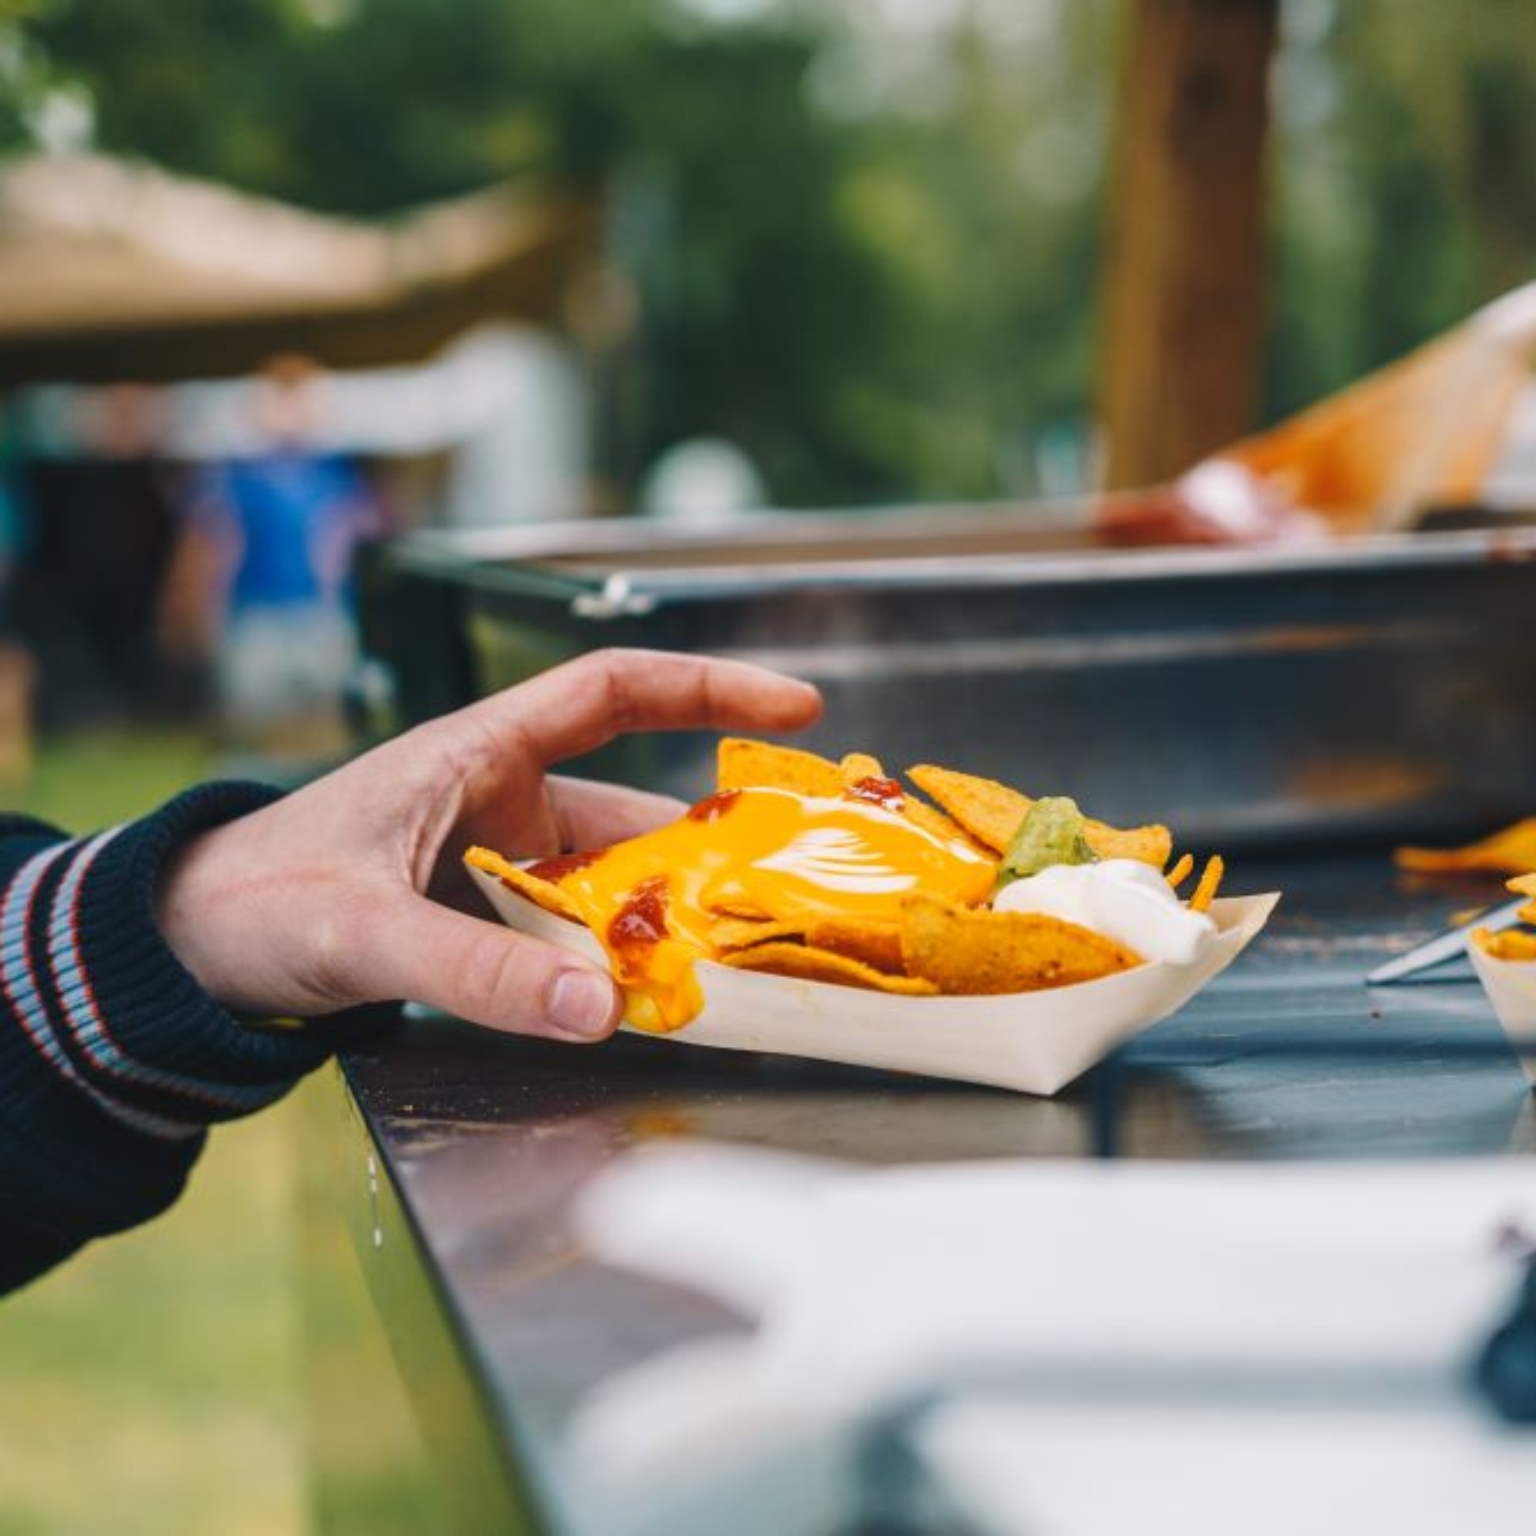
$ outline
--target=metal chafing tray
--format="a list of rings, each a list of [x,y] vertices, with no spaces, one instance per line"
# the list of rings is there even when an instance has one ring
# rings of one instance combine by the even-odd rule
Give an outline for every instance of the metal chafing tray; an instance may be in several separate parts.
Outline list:
[[[386,545],[367,572],[363,594],[365,645],[392,678],[399,715],[419,719],[593,648],[627,644],[735,656],[786,669],[819,683],[827,697],[827,716],[806,743],[826,751],[873,750],[894,767],[938,758],[1042,792],[1071,793],[1108,819],[1165,819],[1189,842],[1255,843],[1313,837],[1457,834],[1536,807],[1536,526],[1510,517],[1447,530],[1271,550],[1098,548],[1081,505],[1001,509],[972,506],[843,514],[760,514],[703,530],[631,520],[540,525],[471,534],[420,534]],[[603,772],[693,795],[708,783],[710,742],[685,736],[628,740],[606,751]]]

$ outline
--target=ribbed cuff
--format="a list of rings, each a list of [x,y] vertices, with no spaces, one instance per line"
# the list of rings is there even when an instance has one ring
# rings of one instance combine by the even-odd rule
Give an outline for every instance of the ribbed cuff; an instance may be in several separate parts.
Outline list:
[[[257,784],[221,783],[191,789],[146,820],[88,843],[58,884],[56,926],[69,920],[63,913],[73,905],[83,972],[90,977],[96,1009],[84,988],[61,988],[61,999],[70,1010],[80,1065],[95,1072],[98,1082],[145,1111],[199,1124],[232,1118],[267,1104],[381,1015],[377,1009],[315,1021],[301,1030],[263,1031],[248,1028],[206,994],[165,943],[155,924],[156,885],[163,865],[174,850],[195,834],[272,803],[281,792]]]
[[[395,1016],[395,1008],[363,1008],[293,1029],[264,1031],[244,1025],[205,993],[167,945],[155,923],[156,884],[166,860],[188,837],[272,803],[281,792],[256,784],[222,783],[191,789],[148,818],[75,842],[39,824],[7,817],[2,828],[10,877],[0,891],[0,1244],[0,1291],[93,1238],[156,1215],[179,1194],[211,1124],[262,1108],[335,1051]]]
[[[148,818],[86,839],[45,847],[20,867],[7,889],[0,920],[9,1008],[40,1059],[106,1116],[127,1128],[164,1141],[181,1140],[208,1124],[253,1111],[276,1099],[297,1079],[381,1018],[381,1009],[361,1010],[295,1030],[261,1031],[246,1027],[203,991],[164,941],[155,922],[156,883],[166,858],[188,837],[274,802],[280,792],[260,785],[222,782],[191,789]]]

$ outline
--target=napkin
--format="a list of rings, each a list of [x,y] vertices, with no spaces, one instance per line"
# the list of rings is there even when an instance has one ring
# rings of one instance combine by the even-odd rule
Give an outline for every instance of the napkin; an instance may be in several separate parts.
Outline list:
[[[1515,1159],[1381,1165],[978,1163],[870,1171],[727,1149],[673,1148],[639,1154],[600,1179],[580,1206],[580,1235],[605,1262],[710,1293],[748,1318],[751,1331],[686,1347],[609,1383],[581,1406],[568,1448],[601,1519],[640,1532],[649,1491],[665,1488],[672,1519],[683,1487],[724,1509],[743,1478],[773,1490],[779,1529],[814,1530],[859,1513],[861,1448],[882,1411],[937,1395],[911,1436],[931,1480],[980,1530],[1053,1532],[1335,1529],[1326,1499],[1347,1479],[1346,1445],[1380,1464],[1389,1445],[1413,1458],[1404,1489],[1448,1478],[1444,1499],[1393,1501],[1395,1532],[1428,1531],[1421,1509],[1444,1510],[1461,1480],[1488,1477],[1524,1511],[1536,1495],[1536,1441],[1511,1442],[1483,1420],[1465,1387],[1466,1368],[1518,1283],[1508,1235],[1536,1233],[1536,1178]],[[1233,1498],[1292,1521],[1253,1524]],[[1269,1486],[1288,1454],[1310,1472]]]

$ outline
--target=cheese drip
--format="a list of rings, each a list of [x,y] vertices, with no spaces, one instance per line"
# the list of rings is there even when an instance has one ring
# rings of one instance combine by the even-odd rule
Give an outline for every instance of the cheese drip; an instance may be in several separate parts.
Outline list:
[[[993,862],[964,843],[942,839],[910,822],[888,805],[862,798],[811,798],[776,789],[752,788],[713,794],[674,823],[592,855],[550,863],[548,874],[572,901],[606,951],[626,998],[629,1021],[654,1032],[678,1028],[696,1015],[703,1002],[693,962],[715,956],[710,925],[725,914],[796,925],[823,916],[896,922],[904,895],[920,890],[972,904],[985,900],[994,878]]]

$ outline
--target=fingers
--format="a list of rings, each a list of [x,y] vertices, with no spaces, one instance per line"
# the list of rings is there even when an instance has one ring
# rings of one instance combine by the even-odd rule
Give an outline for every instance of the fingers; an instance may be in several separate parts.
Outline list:
[[[459,855],[465,842],[482,843],[512,855],[547,855],[565,851],[586,851],[606,848],[681,818],[687,804],[668,796],[579,779],[548,776],[536,807],[506,795],[494,796],[483,812],[461,827],[457,844],[436,865],[428,887],[432,899],[468,913],[482,913],[484,900],[464,872]]]
[[[678,819],[686,811],[686,803],[670,796],[573,778],[553,777],[546,781],[560,831],[560,846],[571,851],[604,848]]]
[[[747,663],[672,653],[610,649],[581,657],[463,711],[466,718],[497,736],[520,739],[546,764],[594,750],[625,731],[680,729],[793,730],[812,723],[822,711],[819,693],[810,685]]]
[[[438,1008],[484,1026],[515,1033],[588,1043],[609,1036],[619,1023],[621,998],[609,976],[576,956],[492,922],[458,913],[420,897],[404,896],[377,915],[361,966],[368,971],[367,995],[380,999],[406,999]]]

